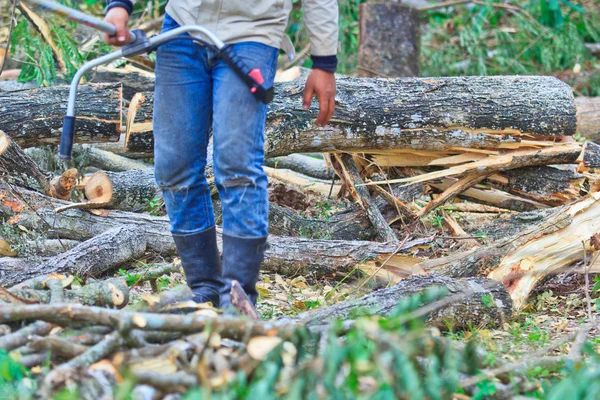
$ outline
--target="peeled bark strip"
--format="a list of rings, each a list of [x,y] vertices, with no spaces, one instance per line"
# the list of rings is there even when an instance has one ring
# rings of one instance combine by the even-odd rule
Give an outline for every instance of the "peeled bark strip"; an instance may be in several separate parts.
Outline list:
[[[439,308],[432,311],[427,315],[427,324],[438,328],[442,330],[466,328],[473,325],[500,325],[512,316],[512,301],[506,290],[502,284],[485,278],[474,278],[456,279],[435,275],[426,276],[422,275],[415,275],[389,288],[379,290],[360,298],[346,301],[330,306],[303,313],[292,319],[295,322],[306,324],[310,327],[317,327],[328,324],[336,320],[346,320],[354,318],[360,315],[375,315],[388,316],[392,314],[402,300],[406,298],[433,288],[448,289],[448,301]],[[439,302],[445,302],[443,297]]]
[[[153,146],[153,125],[152,121],[153,111],[154,96],[153,92],[147,92],[143,93],[136,93],[133,98],[127,114],[127,119],[125,143],[125,147],[128,152],[142,152],[150,150]]]
[[[361,76],[400,77],[414,77],[419,75],[420,21],[421,14],[420,10],[395,3],[386,2],[382,3],[364,3],[360,5],[359,21],[360,27],[360,42],[358,52],[358,68]]]
[[[4,178],[15,183],[20,186],[26,187],[43,193],[48,194],[50,190],[50,175],[46,172],[40,169],[34,161],[27,155],[23,151],[6,133],[0,130],[0,173]]]
[[[470,174],[459,180],[446,189],[437,197],[429,202],[426,207],[421,210],[417,213],[417,217],[421,217],[429,213],[466,190],[474,186],[486,178],[487,174],[474,172],[474,173]]]
[[[269,158],[297,153],[346,151],[368,152],[375,149],[408,149],[441,151],[455,147],[481,149],[511,148],[524,140],[532,140],[532,136],[570,136],[576,133],[576,110],[571,88],[554,77],[530,76],[507,76],[479,77],[465,77],[380,79],[343,77],[337,77],[336,112],[326,128],[313,127],[313,122],[319,112],[317,103],[307,112],[301,108],[305,79],[300,79],[276,85],[274,101],[270,104],[266,130],[265,158]],[[136,152],[144,151],[152,155],[152,133],[147,131]],[[152,93],[143,93],[147,98]]]
[[[334,177],[334,173],[331,167],[327,166],[324,160],[300,154],[291,154],[288,156],[276,157],[265,160],[265,165],[277,169],[289,169],[317,179],[330,180]]]
[[[141,256],[146,248],[146,239],[142,231],[132,226],[122,226],[103,233],[82,243],[70,250],[51,258],[45,262],[27,270],[3,270],[0,279],[0,286],[11,286],[39,275],[48,274],[52,272],[66,272],[80,276],[96,276],[133,258]]]
[[[550,165],[551,164],[572,164],[578,159],[582,152],[582,148],[577,142],[570,142],[559,143],[554,146],[531,150],[527,149],[523,150],[509,151],[503,153],[491,155],[484,159],[452,167],[438,171],[431,172],[405,178],[395,179],[386,181],[370,182],[369,185],[376,184],[401,183],[411,183],[424,182],[450,176],[457,176],[466,173],[474,172],[490,174],[499,171],[505,171],[524,167]]]
[[[34,147],[49,144],[58,144],[60,140],[60,134],[59,130],[62,126],[68,97],[68,86],[56,86],[9,92],[0,92],[0,100],[2,115],[0,123],[0,128],[22,147]],[[79,86],[76,108],[75,138],[78,143],[115,141],[119,141],[121,121],[121,84],[89,84]]]
[[[477,186],[466,190],[459,196],[468,198],[476,201],[511,210],[520,211],[529,211],[539,209],[550,208],[547,204],[542,203],[509,193],[496,189],[488,187]],[[432,187],[439,190],[445,190],[458,181],[458,179],[451,177],[446,177],[427,184]]]

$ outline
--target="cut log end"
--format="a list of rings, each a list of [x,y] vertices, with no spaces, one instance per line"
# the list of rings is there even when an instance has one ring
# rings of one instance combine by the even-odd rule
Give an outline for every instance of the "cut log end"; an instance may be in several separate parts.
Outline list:
[[[84,190],[85,196],[90,202],[97,203],[106,203],[110,201],[113,196],[113,188],[112,183],[110,179],[106,173],[99,171],[92,175],[85,185]]]

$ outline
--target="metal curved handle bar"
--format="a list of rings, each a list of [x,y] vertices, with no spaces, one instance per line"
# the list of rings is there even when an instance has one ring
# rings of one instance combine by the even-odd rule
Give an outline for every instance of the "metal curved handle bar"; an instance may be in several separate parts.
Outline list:
[[[119,50],[100,57],[96,59],[92,60],[80,67],[71,82],[66,116],[75,116],[75,104],[78,86],[84,74],[93,68],[110,62],[123,56],[123,51]],[[191,33],[202,34],[212,42],[220,50],[226,45],[213,33],[200,25],[189,25],[180,27],[152,37],[148,39],[150,46],[153,47],[168,39],[178,36],[183,33]]]

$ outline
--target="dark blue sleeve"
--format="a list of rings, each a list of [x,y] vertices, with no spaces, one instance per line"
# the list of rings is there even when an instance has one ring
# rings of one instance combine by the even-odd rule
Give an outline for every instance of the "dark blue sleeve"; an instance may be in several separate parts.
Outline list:
[[[337,68],[338,60],[336,55],[326,56],[315,56],[311,56],[312,64],[312,69],[321,69],[330,72],[335,72]]]
[[[107,12],[111,9],[117,7],[125,8],[130,15],[133,9],[133,2],[130,0],[107,0],[107,6],[105,11]]]

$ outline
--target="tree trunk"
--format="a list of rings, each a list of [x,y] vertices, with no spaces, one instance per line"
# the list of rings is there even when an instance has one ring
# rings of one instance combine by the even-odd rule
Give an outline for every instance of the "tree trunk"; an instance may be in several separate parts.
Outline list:
[[[34,147],[49,144],[56,144],[60,142],[60,130],[63,124],[69,88],[65,86],[57,86],[9,92],[0,92],[0,104],[2,104],[2,120],[0,120],[0,128],[22,147]],[[120,135],[122,98],[120,84],[91,84],[80,86],[77,97],[76,110],[75,138],[77,142],[95,142],[118,141]]]
[[[366,3],[360,4],[359,22],[360,26],[360,40],[358,52],[358,68],[361,77],[414,77],[419,75],[420,20],[421,12],[417,9],[396,3],[385,2],[381,3]]]
[[[577,131],[583,136],[589,140],[596,143],[600,143],[600,97],[578,97],[574,99],[577,109]]]
[[[104,150],[90,145],[75,145],[73,151],[73,155],[87,157],[91,166],[107,171],[119,172],[133,170],[137,170],[152,169],[152,166],[141,161],[130,159],[121,155],[115,154],[113,152]]]
[[[512,301],[506,290],[502,284],[485,278],[474,278],[456,279],[435,275],[426,276],[422,275],[415,275],[389,288],[379,290],[360,298],[346,301],[331,306],[305,312],[291,319],[294,322],[302,323],[314,328],[329,324],[336,320],[347,320],[363,315],[372,315],[391,316],[402,301],[408,297],[437,288],[443,292],[447,291],[448,295],[440,300],[440,307],[426,314],[427,324],[443,330],[454,329],[465,329],[471,326],[498,326],[512,317]]]
[[[0,285],[7,287],[12,286],[34,277],[55,272],[67,272],[81,277],[90,276],[97,276],[127,261],[142,255],[146,248],[146,239],[143,232],[134,227],[122,226],[102,233],[65,252],[53,257],[39,265],[25,270],[3,270],[0,279]]]
[[[267,120],[265,154],[267,158],[299,153],[345,151],[368,152],[373,149],[447,150],[453,148],[495,149],[516,145],[535,136],[540,137],[574,135],[577,126],[575,105],[571,88],[553,77],[519,76],[471,77],[380,79],[341,77],[337,78],[336,111],[328,127],[320,128],[312,126],[319,110],[316,103],[308,112],[301,109],[304,78],[276,85],[276,96],[270,106]],[[144,140],[136,141],[136,151],[152,154],[152,131],[146,131]],[[144,93],[147,99],[152,93]],[[143,113],[149,115],[149,110]]]

